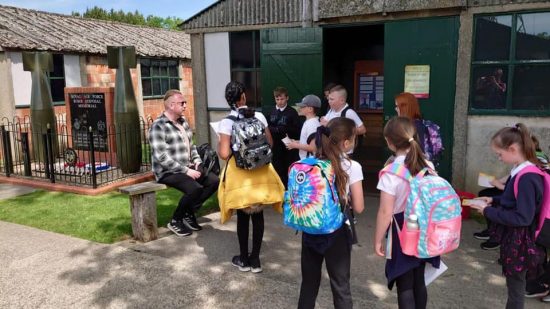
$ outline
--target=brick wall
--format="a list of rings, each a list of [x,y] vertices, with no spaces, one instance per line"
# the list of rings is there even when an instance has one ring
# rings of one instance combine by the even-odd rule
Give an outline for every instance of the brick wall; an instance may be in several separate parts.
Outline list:
[[[115,78],[116,70],[108,68],[106,56],[85,56],[86,61],[85,70],[85,74],[87,81],[89,87],[114,87],[115,83]],[[188,103],[185,115],[193,129],[195,128],[193,90],[192,85],[192,70],[190,61],[180,61],[180,89]],[[139,76],[137,69],[130,69],[130,72],[136,96],[136,100],[140,101],[143,100],[143,115],[147,118],[156,119],[162,112],[164,108],[162,99],[142,99],[141,91],[141,87],[138,88]],[[15,115],[22,118],[30,114],[29,108],[18,108]],[[66,115],[65,106],[54,106],[54,111],[56,115]]]

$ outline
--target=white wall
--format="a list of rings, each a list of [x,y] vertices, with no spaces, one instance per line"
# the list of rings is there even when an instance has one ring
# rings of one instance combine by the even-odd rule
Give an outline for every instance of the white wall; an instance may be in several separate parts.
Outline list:
[[[229,40],[229,35],[226,31],[219,33],[208,33],[204,34],[205,62],[207,93],[207,98],[208,108],[229,108],[224,96],[225,91],[225,87],[231,78],[230,71]]]
[[[13,86],[14,101],[16,106],[26,106],[30,105],[31,93],[31,88],[32,84],[31,79],[31,73],[23,70],[22,52],[6,52],[7,56],[11,62],[11,67]]]
[[[64,63],[65,81],[66,87],[81,87],[82,85],[80,71],[80,60],[78,55],[64,55],[63,59]]]

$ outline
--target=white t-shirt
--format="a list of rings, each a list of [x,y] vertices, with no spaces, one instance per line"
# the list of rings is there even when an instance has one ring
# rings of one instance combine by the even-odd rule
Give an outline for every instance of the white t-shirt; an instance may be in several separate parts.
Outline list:
[[[385,192],[395,197],[394,207],[393,210],[393,215],[404,211],[407,203],[407,199],[409,190],[409,182],[393,174],[385,173],[379,180],[377,185],[377,189]],[[404,164],[405,159],[405,155],[402,155],[395,157],[394,162],[397,163]],[[434,167],[432,162],[428,162],[428,165],[433,169]]]
[[[345,117],[350,119],[354,121],[357,127],[363,126],[363,122],[358,115],[353,109],[350,109],[346,111]],[[329,121],[334,118],[341,117],[341,112],[349,106],[347,103],[339,112],[334,111],[333,109],[329,109],[329,110],[325,116],[324,116],[327,121]]]
[[[219,122],[219,133],[231,136],[232,127],[234,121],[230,119],[226,118],[225,118]],[[258,112],[255,112],[255,118],[256,118],[262,122],[267,128],[269,126],[265,117],[262,113]],[[232,109],[229,115],[229,116],[233,116],[237,117],[239,116],[238,111]],[[242,108],[246,108],[246,106],[244,107],[240,107]]]
[[[320,124],[318,117],[312,117],[314,118],[307,119],[304,123],[301,130],[300,138],[299,143],[302,144],[308,144],[307,141],[308,137],[312,134],[317,132],[316,131],[318,126],[319,128]],[[303,150],[299,150],[299,154],[301,160],[307,157],[307,151]]]
[[[348,184],[346,190],[349,195],[350,190],[350,186],[355,183],[363,180],[363,174],[361,165],[356,161],[346,158],[342,158],[341,163],[342,169],[347,173],[349,177]]]

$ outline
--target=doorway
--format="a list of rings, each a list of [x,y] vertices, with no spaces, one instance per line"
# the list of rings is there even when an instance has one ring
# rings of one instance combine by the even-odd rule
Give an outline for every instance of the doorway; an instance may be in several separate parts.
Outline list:
[[[358,114],[363,121],[367,131],[365,135],[358,139],[353,158],[362,165],[364,178],[363,185],[366,194],[378,194],[376,187],[378,179],[378,173],[386,159],[385,144],[382,132],[384,121],[383,105],[384,83],[384,24],[361,26],[325,28],[323,33],[324,45],[323,53],[324,57],[324,71],[323,78],[324,84],[333,83],[344,85],[348,92],[348,103]]]

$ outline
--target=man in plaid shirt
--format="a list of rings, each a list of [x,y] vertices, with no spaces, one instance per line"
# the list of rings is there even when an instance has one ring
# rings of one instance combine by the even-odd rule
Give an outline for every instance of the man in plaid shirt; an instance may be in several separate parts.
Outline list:
[[[178,236],[186,236],[191,235],[193,231],[198,231],[203,228],[197,223],[195,212],[201,207],[203,202],[211,196],[217,189],[220,179],[212,173],[203,176],[202,171],[201,160],[192,139],[193,133],[182,114],[186,108],[186,102],[179,90],[168,90],[164,97],[164,103],[165,111],[153,123],[149,132],[149,140],[152,151],[152,168],[157,182],[173,187],[184,193],[180,200],[171,220],[166,226]]]

